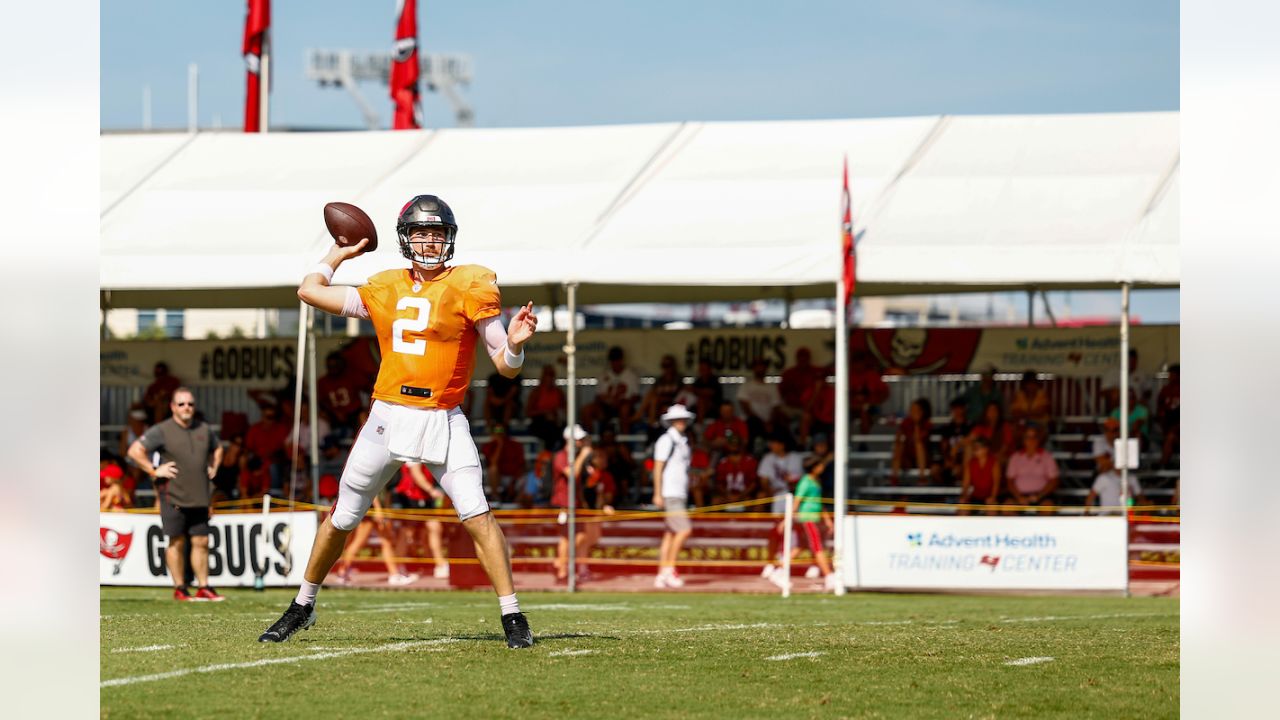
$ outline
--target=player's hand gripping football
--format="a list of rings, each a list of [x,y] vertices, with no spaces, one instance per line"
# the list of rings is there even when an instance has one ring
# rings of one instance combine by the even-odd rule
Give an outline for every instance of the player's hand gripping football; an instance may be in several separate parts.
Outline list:
[[[537,318],[533,311],[533,304],[531,300],[517,312],[510,322],[508,329],[508,344],[517,352],[533,335],[536,330]]]
[[[363,253],[365,248],[370,242],[369,238],[363,238],[359,242],[345,246],[342,244],[346,242],[346,237],[339,237],[337,241],[329,250],[323,262],[332,264],[339,263],[357,256]]]

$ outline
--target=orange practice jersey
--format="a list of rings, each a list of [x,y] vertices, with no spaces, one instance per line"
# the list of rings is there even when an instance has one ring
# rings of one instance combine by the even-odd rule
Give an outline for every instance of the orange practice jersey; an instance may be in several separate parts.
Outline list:
[[[478,335],[474,327],[478,321],[500,314],[500,293],[494,272],[479,265],[463,265],[449,268],[435,280],[416,284],[407,269],[393,269],[373,275],[366,285],[358,289],[375,329],[380,348],[381,363],[372,398],[415,407],[450,409],[459,405],[471,381]]]

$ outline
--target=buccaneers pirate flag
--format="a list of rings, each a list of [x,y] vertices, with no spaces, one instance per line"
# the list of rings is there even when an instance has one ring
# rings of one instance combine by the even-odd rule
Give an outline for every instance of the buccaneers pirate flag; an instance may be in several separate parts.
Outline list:
[[[841,228],[842,244],[842,267],[844,287],[844,295],[842,299],[843,307],[847,308],[854,291],[856,275],[856,250],[852,224],[851,207],[851,200],[849,187],[847,155],[844,160],[843,177],[842,206],[843,211]]]
[[[419,66],[417,40],[416,0],[397,0],[397,23],[390,79],[390,91],[394,104],[393,130],[421,128],[419,98]]]
[[[267,45],[267,35],[270,23],[270,0],[248,0],[245,28],[242,51],[246,66],[247,74],[244,128],[246,132],[260,132],[261,108],[261,60]]]

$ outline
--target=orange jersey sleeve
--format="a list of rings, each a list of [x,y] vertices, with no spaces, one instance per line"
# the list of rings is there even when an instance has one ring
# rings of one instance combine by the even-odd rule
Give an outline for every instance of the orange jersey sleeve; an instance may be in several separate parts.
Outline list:
[[[449,409],[458,406],[471,381],[478,339],[475,322],[498,315],[501,310],[501,298],[495,275],[490,269],[474,265],[451,267],[434,280],[415,284],[408,269],[389,270],[372,276],[368,284],[358,289],[375,329],[382,359],[373,394],[374,399],[416,407]]]

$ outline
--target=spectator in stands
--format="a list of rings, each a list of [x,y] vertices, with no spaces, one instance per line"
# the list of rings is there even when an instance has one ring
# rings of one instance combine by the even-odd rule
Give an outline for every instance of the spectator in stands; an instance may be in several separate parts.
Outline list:
[[[985,515],[996,515],[995,507],[999,504],[1002,476],[1000,463],[991,449],[989,439],[982,437],[974,438],[969,459],[964,463],[961,492],[959,504],[984,504],[988,506]],[[967,507],[958,511],[958,515],[970,515],[973,511]]]
[[[799,480],[803,472],[803,459],[801,455],[790,451],[787,438],[782,435],[773,435],[768,440],[769,452],[760,460],[758,474],[761,480],[761,496],[773,498],[770,508],[770,512],[780,517],[786,512],[786,504],[785,495]],[[768,539],[767,556],[767,564],[760,574],[767,579],[772,579],[777,569],[773,563],[779,560],[784,531],[784,521],[779,519]]]
[[[967,438],[972,430],[972,425],[968,422],[967,405],[963,399],[957,398],[951,401],[949,408],[950,412],[949,421],[936,430],[940,438],[939,449],[942,461],[940,479],[943,483],[952,484],[959,481],[964,472],[966,447]]]
[[[483,416],[485,424],[489,426],[500,425],[509,426],[513,418],[517,417],[519,413],[521,380],[517,377],[509,378],[495,371],[488,377],[485,395]]]
[[[736,436],[741,440],[746,438],[748,434],[748,424],[735,415],[732,402],[725,400],[719,404],[715,419],[707,425],[702,437],[712,452],[718,455],[724,452],[726,445],[726,439],[730,436]]]
[[[716,504],[725,503],[736,503],[755,499],[758,495],[758,485],[757,462],[755,458],[743,451],[743,437],[736,435],[729,435],[725,442],[725,453],[716,465],[715,473],[716,477],[715,494],[712,502]],[[737,507],[730,510],[742,511],[745,507]]]
[[[660,371],[653,385],[645,396],[639,413],[650,429],[652,443],[663,431],[659,421],[659,415],[676,402],[676,397],[684,387],[683,378],[678,369],[676,357],[669,354],[663,356],[660,362]]]
[[[1044,428],[1051,428],[1051,407],[1048,392],[1034,371],[1029,370],[1023,373],[1020,383],[1009,406],[1009,418],[1019,429],[1031,424]]]
[[[133,488],[130,484],[133,479],[125,474],[124,469],[114,456],[104,450],[100,455],[100,511],[113,511],[133,507]]]
[[[591,437],[582,426],[577,424],[564,430],[566,445],[554,454],[552,462],[553,488],[549,505],[560,510],[557,521],[561,529],[557,547],[557,553],[553,565],[556,582],[566,581],[568,573],[568,529],[569,483],[572,481],[575,493],[574,508],[580,508],[584,506],[582,494],[582,482],[585,478],[585,467],[592,454]],[[573,468],[569,463],[567,442],[574,442],[575,454]]]
[[[971,441],[977,438],[983,438],[988,441],[990,449],[996,456],[999,463],[1003,464],[1015,448],[1013,428],[1011,424],[1004,421],[1001,403],[993,402],[987,405],[982,415],[982,421],[974,426],[970,434]]]
[[[586,515],[577,526],[575,542],[576,546],[575,550],[577,569],[577,579],[581,582],[593,579],[588,569],[588,564],[591,552],[599,543],[603,533],[604,524],[600,516],[613,516],[616,488],[614,480],[607,468],[608,462],[604,454],[593,451],[586,466],[586,475],[582,484],[583,507],[590,511],[596,511],[600,515]]]
[[[691,410],[700,418],[709,418],[715,416],[718,408],[724,400],[723,388],[710,360],[704,358],[698,361],[697,373],[692,384],[692,390],[697,398],[697,406]]]
[[[978,383],[970,387],[958,397],[966,403],[966,416],[976,423],[983,418],[989,405],[995,403],[1003,415],[1004,399],[1002,394],[995,384],[994,376],[997,370],[993,367],[988,367],[981,375]]]
[[[156,424],[166,419],[170,414],[170,406],[174,392],[181,384],[180,379],[170,373],[167,363],[158,361],[153,368],[153,380],[144,391],[142,402],[149,412],[151,423]]]
[[[1122,480],[1120,472],[1116,469],[1111,456],[1104,455],[1097,458],[1098,473],[1085,501],[1085,506],[1091,508],[1099,506],[1095,514],[1110,515],[1119,515],[1124,514],[1121,495]],[[1128,476],[1130,498],[1137,504],[1146,504],[1141,487],[1135,475],[1131,473]]]
[[[260,420],[250,426],[245,438],[245,449],[251,458],[259,458],[269,474],[271,491],[278,496],[283,491],[289,464],[285,449],[292,428],[280,419],[280,409],[268,399],[269,396],[263,396],[264,403],[260,409]]]
[[[822,474],[826,462],[819,458],[811,457],[804,461],[804,471],[795,489],[793,512],[801,533],[807,540],[809,547],[822,574],[825,589],[832,590],[835,586],[835,579],[830,561],[825,551],[822,532],[818,526],[819,521],[823,522],[828,532],[833,531],[834,525],[830,515],[823,510],[821,490],[816,478]],[[789,577],[782,581],[787,582]]]
[[[823,468],[818,476],[824,497],[833,497],[835,493],[834,452],[828,436],[824,434],[816,434],[812,439],[812,450],[809,457],[823,461]]]
[[[858,417],[858,433],[869,434],[873,418],[880,413],[880,406],[889,398],[889,388],[883,380],[881,370],[871,359],[867,352],[859,350],[851,353],[849,361],[849,389],[850,395],[849,410],[850,418]]]
[[[829,435],[834,432],[835,406],[835,386],[824,378],[816,382],[814,390],[810,395],[810,404],[802,416],[799,430],[801,446],[808,447],[813,437],[820,434]],[[854,412],[851,406],[850,415]]]
[[[1128,353],[1129,387],[1137,393],[1137,398],[1140,403],[1146,404],[1150,401],[1155,383],[1155,379],[1149,374],[1139,369],[1139,354],[1136,348],[1130,348]],[[1118,363],[1104,379],[1102,392],[1106,408],[1108,412],[1118,407],[1120,399],[1120,368]]]
[[[364,406],[360,379],[355,374],[348,372],[346,361],[340,353],[332,352],[326,358],[326,374],[317,379],[318,409],[327,414],[334,429],[342,431],[345,436],[353,436],[358,429],[356,422],[360,411]]]
[[[497,502],[507,503],[513,501],[518,492],[518,482],[526,475],[527,466],[522,445],[508,435],[507,426],[498,423],[490,429],[491,439],[483,445],[480,451],[485,460],[490,488],[489,495]]]
[[[292,421],[289,422],[290,434],[286,444],[286,453],[291,452],[295,444],[309,461],[310,457],[311,438],[310,417],[310,408],[309,399],[304,396],[301,407],[298,434],[296,440],[292,434]],[[317,408],[317,445],[332,434],[332,427],[323,410]]]
[[[1115,443],[1119,436],[1120,424],[1118,418],[1110,417],[1104,420],[1102,424],[1102,436],[1092,436],[1092,455],[1096,461],[1105,456],[1112,459],[1114,465],[1114,453]]]
[[[695,428],[690,428],[687,433],[690,440],[690,452],[688,493],[689,499],[687,504],[694,507],[703,507],[710,504],[709,498],[714,492],[714,479],[715,461],[720,455],[720,451],[713,451],[705,440],[701,439],[700,435]]]
[[[271,474],[268,465],[259,457],[246,455],[242,457],[243,463],[239,481],[239,495],[240,499],[255,498],[260,498],[271,491]]]
[[[221,462],[222,448],[216,434],[210,426],[195,419],[195,398],[189,389],[180,386],[172,394],[169,418],[151,427],[129,448],[129,455],[155,482],[162,526],[168,541],[166,561],[174,589],[174,599],[180,601],[199,600],[216,601],[224,599],[208,585],[208,543],[212,480]],[[187,591],[185,576],[188,541],[191,549],[191,564],[200,586],[194,597]],[[158,451],[162,462],[154,467],[150,456]]]
[[[1180,447],[1180,364],[1173,364],[1168,369],[1168,379],[1158,395],[1156,402],[1156,421],[1159,425],[1163,436],[1161,456],[1159,462],[1159,468],[1169,467],[1174,452]]]
[[[612,346],[607,353],[607,367],[599,379],[595,400],[582,409],[583,425],[597,427],[611,421],[616,421],[618,432],[629,433],[636,416],[639,394],[639,377],[634,370],[626,366],[625,352],[618,346]]]
[[[393,586],[411,585],[419,579],[420,575],[416,573],[407,573],[396,561],[397,551],[395,534],[390,523],[383,515],[385,506],[380,495],[373,498],[371,510],[366,514],[349,539],[342,555],[331,571],[336,583],[344,585],[350,584],[352,565],[358,554],[368,542],[372,532],[376,530],[380,539],[380,554],[387,571],[387,584]]]
[[[811,351],[806,347],[799,347],[796,352],[795,365],[783,370],[778,390],[783,403],[782,409],[791,420],[798,420],[810,404],[817,382],[826,376],[825,370],[811,364]]]
[[[553,451],[559,446],[566,420],[566,395],[557,385],[556,370],[554,363],[548,363],[542,367],[539,383],[529,393],[526,404],[526,416],[529,420],[528,432],[542,441],[544,450]]]
[[[1145,443],[1150,423],[1150,413],[1147,407],[1139,401],[1137,389],[1129,388],[1129,437],[1139,439]],[[1118,406],[1110,413],[1109,417],[1120,420],[1120,409]]]
[[[744,438],[748,447],[763,443],[763,439],[774,432],[786,428],[787,420],[782,408],[782,402],[778,385],[765,382],[768,364],[764,358],[758,356],[751,363],[752,374],[743,384],[737,394],[737,401],[748,428],[748,437]]]
[[[1050,505],[1059,482],[1059,469],[1056,462],[1050,453],[1044,449],[1041,437],[1041,430],[1038,426],[1030,425],[1022,433],[1023,447],[1009,458],[1005,474],[1008,479],[1008,505],[1025,506]]]
[[[690,481],[691,450],[685,433],[689,423],[695,416],[683,405],[673,405],[659,418],[669,425],[668,429],[656,442],[654,448],[654,485],[653,504],[664,513],[666,526],[660,546],[659,569],[654,582],[656,588],[677,588],[685,585],[675,570],[681,549],[693,529],[687,511],[687,498]]]
[[[905,469],[915,471],[918,485],[926,485],[941,472],[941,455],[937,445],[932,439],[931,404],[928,399],[921,397],[911,403],[907,416],[899,425],[895,438],[891,462],[890,480],[891,484],[898,484],[901,472]]]
[[[547,473],[550,467],[553,454],[548,450],[540,450],[535,457],[533,467],[525,476],[518,495],[516,501],[521,509],[533,508],[541,499],[543,495],[543,489],[548,480]]]
[[[240,485],[240,478],[245,459],[244,442],[244,434],[237,434],[226,442],[220,464],[213,481],[217,492],[226,498],[235,499],[239,497]]]
[[[147,412],[141,403],[134,403],[129,409],[125,426],[118,437],[117,456],[125,458],[124,472],[132,479],[134,484],[146,477],[145,475],[132,459],[128,457],[128,448],[145,433],[147,426]]]
[[[608,469],[616,484],[615,505],[620,505],[629,501],[638,473],[638,468],[630,448],[617,440],[616,435],[612,429],[606,428],[601,434],[600,441],[595,447],[596,451],[602,453],[608,460]]]
[[[445,497],[428,469],[420,463],[406,462],[401,468],[400,478],[392,495],[392,507],[396,509],[425,510],[436,508]],[[442,544],[443,528],[441,521],[432,516],[421,524],[434,567],[433,577],[446,580],[449,576],[449,565]],[[400,527],[395,541],[397,546],[415,555],[420,555],[421,538],[417,520],[390,521]]]

